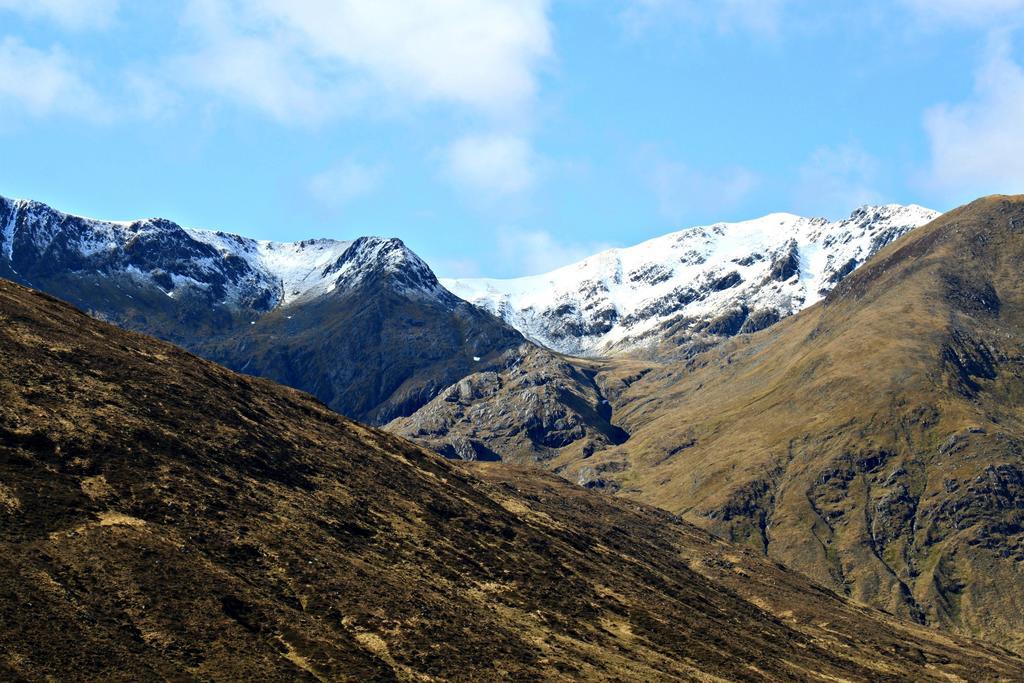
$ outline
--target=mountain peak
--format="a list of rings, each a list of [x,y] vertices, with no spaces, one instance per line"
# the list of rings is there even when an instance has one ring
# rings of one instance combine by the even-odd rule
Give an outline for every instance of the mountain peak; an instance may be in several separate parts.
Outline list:
[[[361,284],[377,283],[380,278],[385,278],[405,294],[429,295],[445,297],[451,296],[440,284],[430,267],[398,238],[386,238],[366,235],[353,241],[334,263],[324,269],[324,275],[334,278],[333,285],[353,288]]]
[[[655,349],[663,345],[687,354],[739,332],[754,332],[820,300],[844,277],[882,247],[916,227],[934,219],[938,214],[921,206],[888,205],[860,207],[839,222],[778,212],[747,221],[690,227],[626,248],[609,250],[545,274],[507,280],[485,279],[451,279],[442,281],[452,292],[498,315],[536,342],[565,353],[594,356],[613,352]]]
[[[0,261],[26,284],[44,283],[50,277],[97,272],[157,286],[167,296],[178,297],[186,290],[208,300],[209,304],[266,310],[360,284],[372,276],[385,277],[405,293],[449,297],[427,264],[396,238],[362,237],[355,240],[309,239],[293,242],[257,240],[221,231],[187,228],[165,218],[148,218],[131,221],[105,221],[68,214],[32,200],[0,199]]]

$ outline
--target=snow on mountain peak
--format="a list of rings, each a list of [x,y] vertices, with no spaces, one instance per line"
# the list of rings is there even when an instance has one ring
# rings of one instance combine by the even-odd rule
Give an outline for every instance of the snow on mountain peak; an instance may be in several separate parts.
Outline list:
[[[62,213],[36,201],[0,199],[0,270],[28,282],[65,272],[116,276],[159,288],[173,299],[192,291],[211,304],[262,311],[363,286],[385,286],[408,295],[455,301],[452,293],[493,313],[535,341],[564,353],[594,355],[673,342],[672,348],[698,349],[714,338],[760,329],[819,300],[846,275],[885,245],[911,229],[931,220],[938,214],[919,206],[864,206],[838,222],[780,212],[738,223],[720,223],[683,229],[627,248],[611,249],[545,274],[513,279],[468,279],[439,281],[426,263],[395,238],[363,237],[350,241],[318,239],[284,243],[252,239],[222,232],[184,228],[168,220],[103,221]]]
[[[257,240],[219,231],[185,228],[166,219],[154,218],[131,221],[104,221],[63,213],[37,201],[0,199],[0,261],[5,261],[13,271],[26,277],[60,270],[114,274],[154,284],[173,298],[181,286],[203,292],[217,303],[266,310],[351,287],[375,273],[390,275],[395,286],[407,292],[450,297],[425,263],[396,238],[362,237],[352,241],[317,239],[288,242]]]
[[[863,206],[839,222],[775,212],[752,220],[687,228],[627,248],[611,249],[545,274],[512,279],[444,279],[441,283],[454,293],[494,313],[531,339],[563,353],[593,355],[658,344],[670,335],[688,337],[756,330],[820,300],[833,286],[875,252],[904,233],[935,218],[939,214],[916,205]]]
[[[337,282],[346,282],[349,286],[353,286],[374,275],[380,275],[389,277],[393,286],[409,294],[424,294],[450,296],[449,292],[441,286],[433,272],[428,265],[398,238],[362,237],[352,243],[333,266],[333,272],[338,275]]]

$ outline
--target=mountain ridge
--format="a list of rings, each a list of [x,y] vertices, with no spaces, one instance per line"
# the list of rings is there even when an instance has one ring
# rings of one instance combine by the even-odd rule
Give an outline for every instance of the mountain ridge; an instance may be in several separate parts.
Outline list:
[[[759,330],[818,301],[843,278],[888,243],[939,215],[918,205],[861,206],[840,222],[779,212],[747,221],[696,226],[659,236],[630,247],[607,250],[545,274],[511,279],[441,279],[445,287],[500,317],[534,341],[562,353],[592,357],[628,352],[650,352],[660,356],[692,355],[731,335]]]
[[[438,279],[428,265],[396,238],[360,237],[353,240],[311,239],[294,242],[276,242],[205,229],[185,228],[165,219],[105,221],[63,213],[37,201],[0,199],[0,253],[5,255],[12,278],[31,284],[33,274],[20,272],[14,252],[20,233],[39,221],[25,220],[20,215],[42,214],[50,224],[78,225],[80,234],[79,254],[64,269],[88,267],[116,275],[116,267],[100,257],[123,244],[155,239],[191,258],[191,262],[121,258],[129,275],[148,278],[168,296],[187,286],[210,291],[204,302],[213,308],[234,305],[227,318],[254,316],[332,292],[359,279],[344,256],[363,257],[361,268],[416,273],[406,285],[409,293],[445,298],[444,289],[499,317],[533,342],[560,353],[592,357],[627,352],[666,357],[693,355],[737,333],[757,331],[817,301],[864,260],[897,237],[937,216],[935,212],[916,205],[863,206],[841,222],[777,212],[753,220],[688,227],[629,247],[607,250],[546,274],[512,279]],[[22,238],[41,253],[49,250],[36,238]],[[174,325],[146,330],[167,337]],[[75,249],[64,235],[64,250]],[[41,236],[52,242],[55,234]],[[221,325],[237,326],[241,320]]]
[[[168,248],[178,248],[202,262],[199,268],[184,272],[166,272],[150,277],[170,296],[177,285],[209,286],[217,255],[227,264],[223,269],[237,277],[230,283],[241,290],[247,284],[253,292],[216,290],[229,298],[225,302],[245,307],[252,300],[260,302],[255,308],[265,310],[288,305],[305,296],[327,293],[329,288],[338,286],[340,275],[357,276],[360,268],[380,266],[395,272],[404,267],[422,273],[430,268],[398,238],[364,236],[351,240],[319,238],[287,242],[259,240],[221,231],[184,227],[165,218],[146,218],[128,221],[101,220],[67,213],[33,200],[0,198],[0,222],[5,226],[0,235],[0,252],[17,275],[22,275],[15,266],[21,260],[17,257],[52,253],[56,248],[65,254],[77,248],[80,259],[76,266],[94,265],[106,268],[113,274],[118,266],[145,277],[139,266],[160,267],[142,256],[133,260],[128,248],[148,239],[167,243]],[[436,293],[437,285],[425,278],[425,284]],[[88,257],[95,257],[96,263],[90,265]]]
[[[597,470],[613,491],[675,512],[722,537],[769,555],[852,597],[926,623],[989,638],[1020,651],[1022,580],[1024,536],[1024,395],[1020,339],[1024,331],[1024,298],[1018,265],[1024,248],[1024,196],[991,196],[960,207],[891,244],[834,289],[824,301],[755,335],[737,337],[684,363],[657,367],[615,396],[615,420],[631,434],[627,442],[596,451],[591,458],[557,462],[571,480],[585,472]]]
[[[381,423],[411,412],[466,374],[486,367],[497,355],[526,342],[515,330],[442,288],[429,266],[397,238],[361,237],[349,241],[310,240],[288,243],[260,241],[228,233],[184,228],[166,219],[112,222],[69,215],[35,201],[0,199],[0,274],[66,299],[98,318],[174,342],[240,371],[261,374],[311,392],[344,415]]]

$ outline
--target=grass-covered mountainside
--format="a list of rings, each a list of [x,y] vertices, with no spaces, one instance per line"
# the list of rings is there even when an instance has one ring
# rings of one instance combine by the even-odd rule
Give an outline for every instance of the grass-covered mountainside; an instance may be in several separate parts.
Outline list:
[[[101,323],[43,294],[0,281],[0,591],[0,678],[15,680],[520,680],[532,679],[733,680],[998,680],[1024,677],[1024,661],[987,645],[943,636],[844,600],[801,576],[722,542],[666,513],[584,491],[536,470],[474,469],[440,459],[403,440],[347,421],[303,393],[229,371],[164,343]]]
[[[572,479],[581,471],[598,471],[621,493],[677,513],[727,539],[768,554],[840,592],[915,620],[1024,649],[1024,277],[1024,196],[980,199],[908,234],[844,280],[824,302],[759,334],[736,339],[683,365],[655,367],[615,397],[613,421],[631,435],[623,444],[596,452],[591,458],[556,461]],[[633,372],[609,369],[605,382]]]

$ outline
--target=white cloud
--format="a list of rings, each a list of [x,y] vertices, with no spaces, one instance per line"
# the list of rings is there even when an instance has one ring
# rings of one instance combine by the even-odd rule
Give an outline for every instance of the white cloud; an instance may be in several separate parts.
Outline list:
[[[972,98],[960,104],[943,104],[926,111],[924,122],[930,145],[930,165],[926,182],[934,189],[952,194],[957,198],[979,194],[1024,192],[1024,70],[1011,58],[1009,45],[1005,40],[995,39],[990,46],[989,54],[975,76],[974,93]]]
[[[76,62],[58,47],[43,51],[26,45],[15,37],[6,37],[0,41],[0,111],[15,103],[33,115],[68,114],[92,120],[106,120],[111,114],[99,95],[76,70]]]
[[[668,220],[674,223],[699,220],[703,217],[733,209],[745,200],[759,183],[759,177],[750,170],[740,167],[704,172],[698,171],[682,163],[657,158],[652,164],[649,173],[649,181],[657,199],[660,213]]]
[[[295,49],[285,40],[257,32],[244,30],[243,17],[232,3],[219,0],[193,0],[188,4],[184,17],[185,26],[199,32],[200,49],[172,59],[168,70],[183,86],[199,86],[227,99],[237,101],[256,108],[276,119],[289,122],[318,123],[337,112],[346,98],[342,95],[343,86],[336,84],[333,88],[323,78],[320,72],[300,50]]]
[[[326,207],[337,210],[355,200],[372,192],[379,184],[384,172],[383,166],[364,164],[352,159],[348,159],[313,176],[308,182],[308,191],[313,198]]]
[[[464,137],[453,143],[447,152],[446,169],[449,176],[459,187],[474,192],[483,192],[490,198],[504,197],[521,193],[529,189],[535,181],[533,153],[527,139],[514,135],[497,134]]]
[[[498,231],[498,251],[502,258],[506,269],[515,276],[523,275],[540,274],[580,260],[608,248],[608,244],[594,243],[590,244],[565,242],[549,232],[542,230],[523,230],[506,227]]]
[[[66,29],[77,30],[107,27],[114,20],[119,8],[120,0],[0,0],[0,10],[12,11],[33,19],[46,19],[57,23]]]
[[[179,62],[197,83],[261,109],[281,120],[315,121],[325,119],[367,95],[399,102],[436,102],[460,105],[497,119],[516,120],[532,104],[537,88],[537,69],[551,54],[551,30],[547,15],[548,0],[289,0],[190,0],[185,24],[199,31],[200,49]]]
[[[138,68],[124,70],[121,76],[123,92],[118,109],[121,115],[135,115],[149,121],[169,116],[176,112],[183,101],[179,92],[166,82]]]
[[[626,0],[626,5],[622,16],[628,30],[634,33],[642,32],[667,20],[684,23],[700,29],[712,28],[722,33],[742,31],[773,38],[779,32],[785,7],[790,0]]]
[[[845,215],[855,208],[866,204],[879,203],[880,195],[874,188],[878,173],[878,161],[857,144],[847,144],[834,147],[818,147],[799,171],[799,181],[795,197],[798,210],[803,213],[833,217]]]

